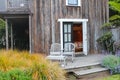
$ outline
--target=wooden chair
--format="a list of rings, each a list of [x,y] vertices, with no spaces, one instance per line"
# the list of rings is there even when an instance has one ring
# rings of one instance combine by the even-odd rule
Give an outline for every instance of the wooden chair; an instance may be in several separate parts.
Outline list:
[[[66,56],[63,56],[62,52],[61,54],[61,45],[59,43],[55,43],[51,45],[50,51],[50,55],[47,56],[47,59],[54,60],[59,60],[60,62],[64,61],[64,66],[66,63]]]
[[[71,56],[72,62],[73,62],[75,50],[75,45],[72,43],[65,43],[63,51],[63,55],[68,57]]]

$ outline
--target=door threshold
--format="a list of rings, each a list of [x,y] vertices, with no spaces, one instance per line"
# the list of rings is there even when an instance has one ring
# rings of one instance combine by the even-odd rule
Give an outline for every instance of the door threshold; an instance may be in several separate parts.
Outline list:
[[[84,53],[82,52],[75,52],[75,57],[80,56],[84,56]]]

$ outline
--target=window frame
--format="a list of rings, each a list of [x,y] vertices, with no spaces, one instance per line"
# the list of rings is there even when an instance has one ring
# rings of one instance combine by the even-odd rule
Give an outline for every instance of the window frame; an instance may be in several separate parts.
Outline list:
[[[72,26],[73,26],[73,22],[63,22],[63,44],[65,44],[65,43],[70,43],[73,42],[73,39],[72,36],[73,36],[73,31],[72,31],[72,28],[73,28]],[[65,40],[65,35],[66,35],[66,38],[67,40]],[[69,25],[70,25],[70,28],[69,28]],[[65,27],[66,27],[66,30],[65,30]],[[71,30],[69,31],[69,29]],[[65,25],[66,25],[66,26]],[[70,36],[69,35],[70,35]]]
[[[70,1],[66,0],[66,6],[81,6],[81,0],[77,0],[78,3],[76,4],[71,4],[67,3]]]

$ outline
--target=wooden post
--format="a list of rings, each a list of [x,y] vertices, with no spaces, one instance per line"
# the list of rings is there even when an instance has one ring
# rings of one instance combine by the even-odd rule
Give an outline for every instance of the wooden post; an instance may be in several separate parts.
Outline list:
[[[61,46],[61,50],[63,50],[63,22],[61,20],[60,25],[60,36]]]
[[[12,23],[11,26],[11,49],[13,49],[13,34]]]
[[[53,15],[54,10],[53,7],[55,6],[51,5],[51,15],[52,27],[52,43],[55,43],[55,26],[54,17],[54,13]],[[51,4],[53,4],[53,0],[51,0]]]
[[[9,48],[9,44],[8,35],[8,21],[9,20],[5,19],[6,23],[6,50],[10,49]]]
[[[32,18],[31,15],[29,15],[29,52],[32,53],[32,32],[31,34],[32,30],[31,32],[32,24],[31,25],[32,21],[31,22]]]

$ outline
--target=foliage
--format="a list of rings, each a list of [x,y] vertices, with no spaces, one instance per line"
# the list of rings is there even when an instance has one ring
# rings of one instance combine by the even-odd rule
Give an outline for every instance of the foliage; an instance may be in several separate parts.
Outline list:
[[[97,39],[97,41],[99,44],[103,49],[108,51],[114,53],[113,48],[113,44],[114,42],[112,38],[112,33],[109,29],[120,27],[120,0],[109,0],[110,10],[112,10],[111,14],[113,12],[114,12],[111,16],[110,14],[109,22],[104,24],[103,25],[101,28],[103,31],[103,32],[107,32],[102,35],[102,36]]]
[[[24,71],[23,71],[19,69],[14,69],[6,72],[0,71],[0,80],[32,80],[32,77]]]
[[[115,11],[120,12],[120,5],[119,7],[120,4],[120,3],[119,3],[116,1],[109,1],[110,7],[110,8]]]
[[[101,29],[108,29],[112,27],[112,24],[110,23],[106,23],[102,25]]]
[[[120,26],[120,0],[110,0],[109,3],[110,7],[110,11],[111,9],[113,13],[114,11],[114,14],[110,16],[109,21],[110,19],[110,23],[113,25],[111,26],[118,27]]]
[[[113,55],[109,55],[107,56],[103,59],[101,64],[103,64],[101,65],[111,70],[112,74],[113,72],[116,73],[114,72],[119,73],[120,73],[118,70],[118,69],[115,68],[119,68],[120,70],[119,65],[120,67],[120,57],[118,57]]]
[[[5,29],[5,21],[4,20],[0,18],[0,29]]]
[[[119,74],[117,75],[112,75],[112,76],[101,79],[97,79],[100,80],[120,80],[120,75]]]
[[[114,69],[110,69],[110,73],[113,74],[120,74],[120,65],[116,66]]]
[[[100,37],[97,39],[97,41],[101,47],[105,50],[110,51],[108,52],[113,52],[113,44],[114,42],[112,38],[112,33],[111,32],[107,32],[105,33]]]
[[[109,8],[110,12],[110,15],[109,22],[104,24],[102,27],[103,28],[115,28],[120,27],[120,5],[119,7],[120,3],[120,0],[109,0],[109,2],[110,8],[109,6],[110,10]]]
[[[5,45],[5,21],[4,20],[0,18],[0,48],[3,48]]]
[[[46,60],[44,56],[39,54],[29,54],[27,53],[29,52],[25,51],[20,52],[16,50],[15,51],[9,50],[10,51],[1,50],[0,53],[0,71],[6,72],[10,72],[11,73],[10,71],[13,70],[13,71],[11,72],[14,72],[15,71],[17,75],[17,70],[15,70],[13,69],[17,69],[15,68],[19,69],[18,71],[18,73],[20,69],[22,72],[21,71],[21,75],[25,73],[23,71],[24,71],[29,75],[27,76],[31,75],[32,79],[33,80],[65,80],[65,75],[64,77],[65,71],[60,68],[57,63],[53,63],[47,60]],[[20,79],[23,80],[25,79]]]
[[[112,69],[119,65],[120,65],[120,58],[116,56],[112,55],[109,55],[105,57],[102,61],[102,65],[110,69]]]

